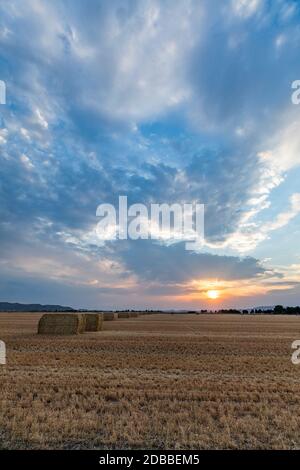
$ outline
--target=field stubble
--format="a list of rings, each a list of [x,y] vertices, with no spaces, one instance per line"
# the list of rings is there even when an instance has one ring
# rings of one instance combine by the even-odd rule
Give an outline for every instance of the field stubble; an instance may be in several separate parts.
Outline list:
[[[119,448],[176,449],[263,448],[300,448],[300,368],[291,363],[291,341],[300,338],[300,317],[213,315],[184,315],[156,314],[104,323],[104,331],[71,337],[49,337],[36,335],[39,314],[21,313],[1,313],[0,318],[0,337],[7,345],[7,366],[0,366],[0,448],[111,449]]]

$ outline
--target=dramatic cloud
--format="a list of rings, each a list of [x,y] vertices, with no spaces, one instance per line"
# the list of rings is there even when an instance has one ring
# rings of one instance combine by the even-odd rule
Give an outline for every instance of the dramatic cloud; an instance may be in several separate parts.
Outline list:
[[[300,166],[299,109],[291,103],[291,82],[300,78],[299,49],[299,4],[294,0],[202,1],[184,0],[180,2],[151,0],[72,1],[0,0],[0,50],[1,78],[7,85],[7,105],[1,106],[0,157],[1,276],[6,285],[0,296],[22,301],[31,290],[34,301],[40,301],[37,285],[43,283],[42,301],[64,303],[63,291],[70,296],[78,288],[74,302],[80,306],[105,303],[106,307],[129,302],[148,305],[149,297],[166,306],[176,291],[188,296],[195,288],[193,283],[201,281],[198,291],[213,279],[224,282],[223,288],[236,290],[239,280],[243,285],[243,293],[252,292],[249,301],[256,302],[255,294],[268,295],[269,290],[263,284],[269,279],[275,293],[288,286],[294,303],[298,279],[291,280],[280,260],[280,269],[266,268],[255,252],[281,230],[289,230],[290,223],[299,224],[299,190],[291,183]],[[96,207],[103,202],[116,204],[121,194],[127,195],[129,203],[166,203],[198,201],[205,204],[205,227],[206,243],[201,252],[187,253],[181,244],[170,246],[151,242],[101,243],[94,237]],[[274,282],[275,276],[281,276],[279,288]],[[267,249],[259,257],[270,258]]]

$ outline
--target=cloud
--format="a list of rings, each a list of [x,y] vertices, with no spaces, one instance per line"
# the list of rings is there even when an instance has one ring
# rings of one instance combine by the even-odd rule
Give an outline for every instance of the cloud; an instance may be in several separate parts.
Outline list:
[[[175,5],[171,2],[145,1],[105,2],[91,1],[87,7],[86,2],[59,2],[59,6],[49,2],[40,3],[34,0],[25,0],[22,5],[13,1],[2,7],[3,26],[11,31],[3,40],[1,51],[5,58],[14,55],[14,82],[11,92],[17,94],[24,87],[40,123],[46,123],[54,110],[62,109],[75,124],[82,125],[82,115],[89,114],[103,121],[139,121],[168,112],[186,101],[189,96],[189,87],[184,75],[189,54],[201,23],[202,8],[187,0]],[[48,97],[52,102],[47,102]]]
[[[271,3],[257,0],[229,2],[221,8],[217,1],[147,1],[47,1],[25,0],[21,3],[13,0],[0,5],[0,53],[2,78],[7,84],[7,104],[1,111],[6,129],[0,129],[1,184],[0,189],[1,240],[7,248],[3,255],[11,269],[9,274],[11,281],[21,271],[27,280],[45,274],[44,284],[62,282],[69,286],[82,282],[89,289],[114,289],[105,284],[105,277],[112,268],[111,282],[122,293],[125,285],[135,296],[140,282],[145,296],[160,289],[156,283],[162,283],[166,292],[174,292],[174,283],[185,284],[195,278],[210,277],[234,282],[266,275],[265,269],[255,257],[240,259],[239,254],[254,249],[275,231],[287,226],[299,213],[299,195],[284,191],[282,204],[289,209],[277,208],[272,195],[299,165],[298,110],[290,103],[290,84],[298,77],[299,9],[296,2],[277,0]],[[185,253],[180,244],[175,246],[130,244],[97,244],[92,236],[96,222],[95,209],[102,202],[116,204],[119,194],[126,194],[130,203],[168,203],[197,201],[206,204],[206,236],[208,253]],[[19,249],[14,257],[7,255],[14,240],[25,250],[30,239],[39,252],[26,258]],[[79,269],[81,256],[86,256],[91,266],[91,277],[87,265]],[[103,265],[96,263],[98,258],[106,260]],[[64,258],[71,267],[64,270]],[[117,263],[117,273],[109,263]]]
[[[31,162],[29,158],[24,154],[22,154],[20,158],[21,161],[24,166],[27,170],[32,170],[30,169],[34,168],[34,166]]]
[[[178,283],[186,282],[195,279],[220,279],[227,280],[252,278],[265,272],[264,268],[260,265],[259,261],[253,258],[248,258],[240,259],[239,257],[221,256],[204,253],[192,254],[185,250],[183,243],[168,247],[150,242],[144,241],[128,242],[128,244],[123,244],[123,249],[119,249],[117,252],[129,270],[133,272],[140,278],[145,280]]]
[[[235,14],[243,18],[248,18],[257,12],[261,6],[263,2],[260,0],[232,0],[231,3],[232,9]]]
[[[284,122],[274,137],[270,138],[269,142],[266,141],[267,149],[259,154],[260,158],[264,161],[269,168],[273,170],[275,177],[279,177],[286,172],[300,165],[300,145],[299,128],[300,124],[299,117],[296,113],[289,113],[291,114],[285,117],[287,123]]]
[[[206,246],[213,248],[221,248],[230,247],[241,253],[245,253],[254,249],[258,245],[267,239],[272,231],[278,230],[288,225],[290,221],[296,217],[300,212],[300,193],[294,193],[290,199],[290,206],[286,211],[279,213],[273,221],[261,221],[260,223],[252,221],[248,216],[243,224],[240,224],[238,231],[233,233],[223,242],[214,244],[208,242]]]

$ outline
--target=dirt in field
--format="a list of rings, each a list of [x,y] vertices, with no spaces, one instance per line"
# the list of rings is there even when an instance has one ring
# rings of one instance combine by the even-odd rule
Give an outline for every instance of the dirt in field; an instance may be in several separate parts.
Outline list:
[[[105,322],[104,331],[71,337],[49,337],[36,335],[39,314],[19,313],[1,313],[0,318],[0,339],[5,341],[7,346],[7,366],[0,366],[0,448],[23,449],[41,448],[70,449],[169,449],[300,448],[300,367],[291,363],[291,342],[300,338],[300,317],[264,316],[157,314],[135,318]]]

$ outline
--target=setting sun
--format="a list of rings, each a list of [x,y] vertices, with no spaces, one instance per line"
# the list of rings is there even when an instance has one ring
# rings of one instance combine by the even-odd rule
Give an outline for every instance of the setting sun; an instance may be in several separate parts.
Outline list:
[[[207,293],[208,298],[213,299],[218,299],[219,297],[219,292],[216,290],[209,290]]]

